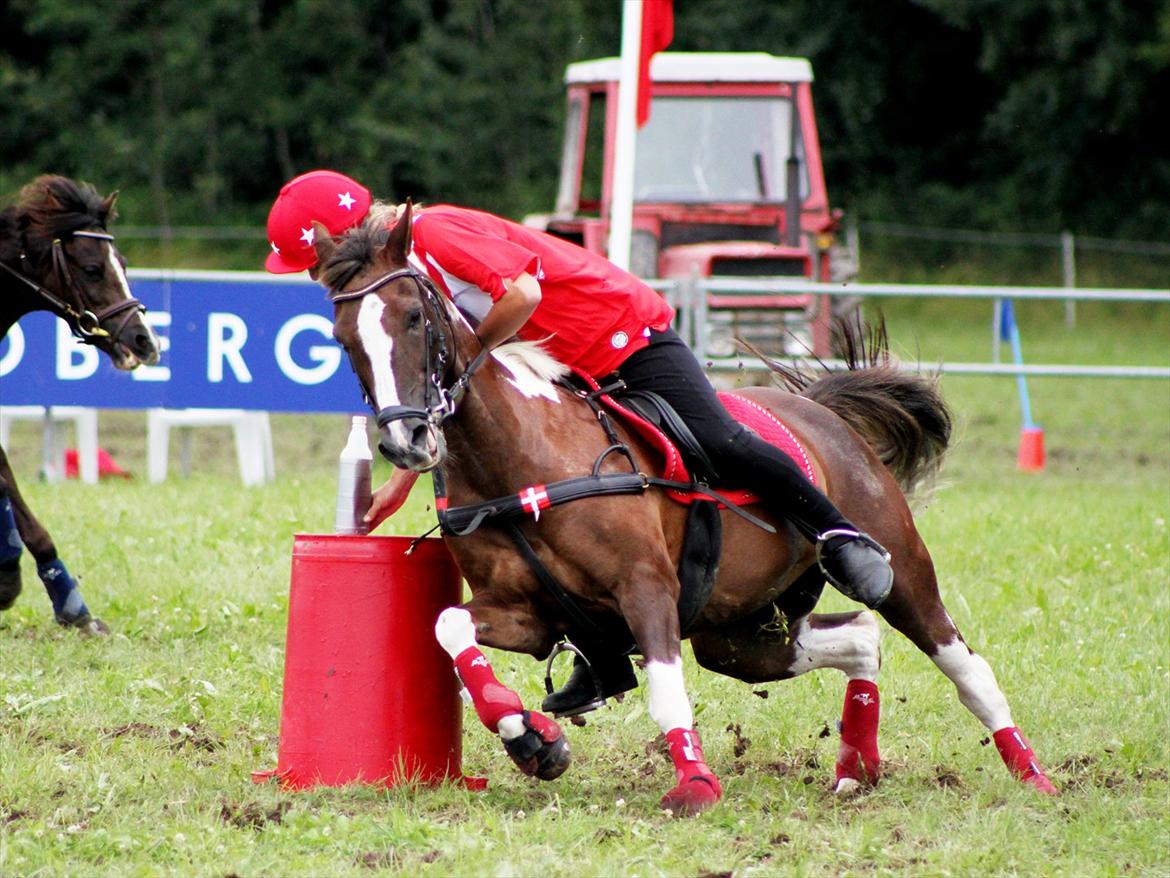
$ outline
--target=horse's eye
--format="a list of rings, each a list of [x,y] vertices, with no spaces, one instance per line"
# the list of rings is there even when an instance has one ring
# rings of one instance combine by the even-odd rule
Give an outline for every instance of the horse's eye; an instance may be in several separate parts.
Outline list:
[[[422,314],[421,309],[417,308],[410,311],[406,317],[406,326],[408,330],[413,330],[418,328],[422,322]]]
[[[94,265],[87,265],[82,268],[82,270],[86,277],[92,280],[96,281],[101,279],[104,273],[104,267],[100,264]]]

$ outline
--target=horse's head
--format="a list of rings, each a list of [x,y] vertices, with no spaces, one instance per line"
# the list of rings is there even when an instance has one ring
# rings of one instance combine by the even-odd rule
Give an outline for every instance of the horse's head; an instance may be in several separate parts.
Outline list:
[[[454,403],[448,378],[457,359],[455,317],[444,296],[406,262],[411,244],[411,207],[408,202],[391,230],[386,227],[395,219],[388,207],[376,204],[364,223],[334,240],[322,224],[314,223],[320,282],[327,288],[334,305],[334,336],[347,352],[368,401],[376,415],[380,432],[379,451],[396,467],[427,472],[442,463],[447,449],[439,424],[453,411]]]
[[[113,218],[117,192],[103,198],[91,186],[58,176],[42,175],[23,189],[18,203],[11,211],[11,219],[19,238],[19,263],[6,269],[20,279],[38,308],[47,308],[63,318],[77,338],[104,351],[118,369],[129,370],[141,364],[153,364],[159,361],[158,339],[143,318],[144,308],[131,294],[125,270],[125,263],[105,225]]]

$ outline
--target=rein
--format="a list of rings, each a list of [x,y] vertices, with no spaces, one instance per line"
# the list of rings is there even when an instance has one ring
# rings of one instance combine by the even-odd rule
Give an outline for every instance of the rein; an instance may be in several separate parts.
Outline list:
[[[83,343],[93,345],[102,337],[117,341],[134,315],[146,311],[141,302],[132,297],[96,312],[86,307],[81,291],[69,268],[61,238],[55,238],[52,243],[51,255],[53,270],[62,291],[71,295],[71,302],[60,297],[24,273],[0,262],[0,268],[30,288],[49,304],[52,310],[66,320],[72,334]],[[115,240],[113,235],[105,232],[75,231],[69,237],[82,237],[111,242]],[[124,311],[125,315],[113,333],[106,330],[100,324]],[[29,264],[27,254],[22,250],[20,257],[22,266]]]

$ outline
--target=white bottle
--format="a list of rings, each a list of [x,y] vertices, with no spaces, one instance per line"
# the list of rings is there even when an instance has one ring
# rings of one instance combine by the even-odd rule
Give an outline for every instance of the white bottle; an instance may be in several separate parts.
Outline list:
[[[348,440],[339,457],[339,475],[335,524],[335,532],[339,534],[362,535],[368,533],[368,527],[362,519],[371,505],[371,477],[372,455],[368,442],[365,416],[354,416]]]

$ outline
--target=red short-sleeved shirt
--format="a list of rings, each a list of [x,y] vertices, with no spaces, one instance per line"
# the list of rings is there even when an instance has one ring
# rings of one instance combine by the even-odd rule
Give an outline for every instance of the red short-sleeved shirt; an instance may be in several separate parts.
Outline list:
[[[630,354],[646,345],[648,328],[663,329],[673,320],[673,309],[649,286],[603,257],[553,236],[480,211],[446,205],[433,205],[417,212],[412,228],[412,250],[434,281],[451,297],[458,291],[452,286],[472,285],[497,300],[506,292],[505,283],[526,271],[539,281],[542,293],[541,303],[519,333],[521,338],[543,342],[552,355],[599,378],[615,370]]]

